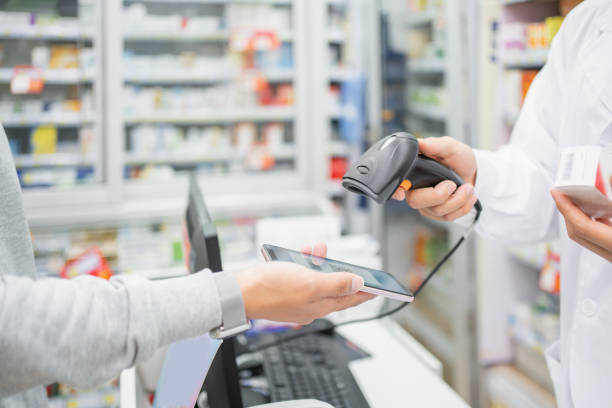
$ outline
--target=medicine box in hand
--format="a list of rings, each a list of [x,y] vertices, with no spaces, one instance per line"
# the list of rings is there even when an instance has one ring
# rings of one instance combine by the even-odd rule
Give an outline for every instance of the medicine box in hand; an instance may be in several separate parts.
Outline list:
[[[605,146],[577,146],[562,149],[556,180],[555,187],[565,194],[588,215],[595,218],[612,218],[612,143]]]

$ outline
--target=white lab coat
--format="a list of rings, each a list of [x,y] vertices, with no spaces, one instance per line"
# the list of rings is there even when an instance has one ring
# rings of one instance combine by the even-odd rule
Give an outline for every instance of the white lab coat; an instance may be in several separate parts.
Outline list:
[[[549,193],[553,186],[561,148],[574,145],[600,145],[612,142],[612,0],[587,0],[570,13],[553,43],[548,62],[533,82],[509,144],[496,152],[476,151],[478,170],[475,190],[484,207],[478,229],[485,235],[499,239],[521,242],[548,240],[559,236],[561,241],[561,338],[545,352],[560,408],[578,407],[583,408],[612,407],[612,264],[569,239],[563,221]]]

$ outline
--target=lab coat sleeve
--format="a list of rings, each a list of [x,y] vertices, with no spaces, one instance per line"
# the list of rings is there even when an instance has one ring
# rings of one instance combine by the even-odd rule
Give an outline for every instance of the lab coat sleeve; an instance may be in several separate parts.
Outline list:
[[[547,63],[535,79],[529,91],[511,137],[511,142],[495,152],[475,150],[477,165],[477,174],[475,192],[484,207],[477,230],[485,236],[511,242],[534,242],[552,239],[557,235],[557,227],[554,202],[549,194],[553,186],[559,156],[558,137],[560,126],[559,114],[562,110],[564,81],[567,77],[566,66],[566,41],[570,34],[565,24],[553,42]]]
[[[88,276],[68,280],[51,278],[39,280],[9,275],[0,277],[0,398],[28,389],[36,385],[58,381],[81,387],[89,387],[114,378],[124,369],[151,356],[156,349],[178,340],[203,334],[221,324],[221,309],[215,276],[209,270],[179,278],[154,281],[135,276],[119,276],[108,281]]]

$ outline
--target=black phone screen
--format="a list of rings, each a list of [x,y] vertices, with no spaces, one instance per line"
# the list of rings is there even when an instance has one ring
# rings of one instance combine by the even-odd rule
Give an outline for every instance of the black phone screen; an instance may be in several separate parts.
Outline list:
[[[364,280],[364,285],[372,288],[379,289],[412,297],[412,293],[405,288],[391,275],[383,271],[363,267],[335,260],[310,255],[306,255],[301,252],[266,244],[262,246],[269,255],[272,261],[280,261],[296,263],[317,271],[325,273],[340,272],[349,272],[362,277]]]

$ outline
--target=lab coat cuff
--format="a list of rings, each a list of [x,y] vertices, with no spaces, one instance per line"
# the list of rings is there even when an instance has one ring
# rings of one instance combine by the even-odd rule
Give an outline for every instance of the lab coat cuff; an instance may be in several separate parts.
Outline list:
[[[495,190],[491,184],[496,182],[496,177],[495,152],[474,149],[477,166],[477,174],[474,188],[474,192],[484,206],[491,196],[491,193]]]

